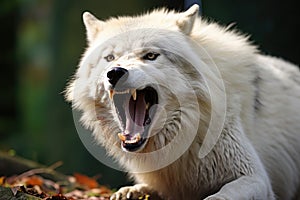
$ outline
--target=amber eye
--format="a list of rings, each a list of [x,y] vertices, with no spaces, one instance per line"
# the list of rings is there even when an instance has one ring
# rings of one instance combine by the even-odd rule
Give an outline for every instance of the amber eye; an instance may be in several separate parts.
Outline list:
[[[105,57],[103,58],[108,62],[110,62],[114,60],[115,59],[114,55],[110,54]]]
[[[150,60],[151,61],[156,60],[156,58],[161,54],[154,52],[150,52],[146,54],[143,56],[144,61],[145,60]]]

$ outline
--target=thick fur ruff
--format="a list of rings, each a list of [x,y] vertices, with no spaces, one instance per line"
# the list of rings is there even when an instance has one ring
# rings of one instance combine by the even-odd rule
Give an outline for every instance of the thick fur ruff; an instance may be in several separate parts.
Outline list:
[[[298,67],[281,59],[263,55],[242,35],[234,31],[197,17],[198,6],[194,5],[188,11],[181,13],[163,10],[158,10],[141,16],[112,18],[104,22],[97,19],[89,13],[84,13],[83,17],[87,32],[88,46],[76,73],[66,90],[67,100],[72,102],[74,108],[82,111],[82,123],[92,131],[97,142],[105,147],[108,153],[112,156],[126,169],[138,184],[132,187],[121,188],[111,199],[121,199],[125,196],[148,193],[156,198],[169,199],[269,199],[298,199],[297,193],[300,189],[300,158],[300,75]],[[128,71],[129,75],[126,81],[131,88],[139,88],[155,82],[159,106],[149,130],[151,136],[143,147],[134,153],[122,149],[118,133],[123,131],[119,117],[111,99],[111,87],[107,77],[107,72],[116,66],[120,66]],[[153,61],[143,59],[148,51],[157,51],[160,55]],[[146,154],[164,148],[159,154]],[[220,128],[216,126],[209,127],[213,120]],[[108,55],[113,55],[108,62]],[[216,136],[206,140],[212,135]]]

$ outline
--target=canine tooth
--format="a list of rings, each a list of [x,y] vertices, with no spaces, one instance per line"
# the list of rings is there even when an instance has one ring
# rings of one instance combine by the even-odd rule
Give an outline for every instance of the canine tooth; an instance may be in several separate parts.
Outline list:
[[[110,90],[109,93],[109,98],[112,99],[113,99],[113,97],[115,93],[115,91],[114,90]]]
[[[135,140],[138,142],[141,138],[140,132],[139,134],[138,132],[135,136]]]
[[[148,110],[150,106],[150,103],[147,103],[146,106],[146,110]]]
[[[133,99],[135,102],[137,98],[137,96],[136,89],[132,89],[132,93],[131,91]]]
[[[126,141],[126,136],[125,136],[121,133],[119,133],[118,136],[121,141]]]

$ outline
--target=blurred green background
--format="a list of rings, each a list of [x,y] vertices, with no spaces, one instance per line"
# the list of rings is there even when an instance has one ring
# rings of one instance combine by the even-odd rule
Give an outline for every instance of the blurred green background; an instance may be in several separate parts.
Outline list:
[[[99,0],[72,1],[68,0],[0,0],[1,39],[0,66],[0,87],[1,91],[0,106],[0,150],[7,151],[14,149],[18,155],[48,165],[58,161],[63,161],[64,165],[58,169],[67,174],[78,172],[90,175],[101,174],[100,183],[109,185],[113,187],[118,187],[126,183],[126,179],[123,173],[110,169],[93,158],[83,146],[77,134],[74,124],[70,105],[64,101],[62,92],[68,79],[74,72],[85,46],[85,32],[81,17],[84,10],[89,10],[101,19],[106,19],[110,16],[136,14],[168,4],[170,8],[183,5],[181,1],[147,0],[125,0],[121,1],[111,0],[107,1]],[[220,1],[214,0],[203,0],[202,4],[204,16],[215,20],[225,25],[236,22],[236,27],[244,32],[252,34],[251,39],[255,41],[263,52],[284,58],[299,65],[299,13],[296,1],[262,0],[247,1],[235,0]]]

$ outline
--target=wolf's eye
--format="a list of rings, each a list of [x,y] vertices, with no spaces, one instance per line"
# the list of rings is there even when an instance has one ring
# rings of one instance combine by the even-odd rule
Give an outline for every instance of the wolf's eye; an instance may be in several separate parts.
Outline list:
[[[114,60],[115,59],[114,55],[110,54],[105,57],[103,58],[108,62],[110,62]]]
[[[150,52],[146,54],[143,56],[144,61],[145,60],[149,60],[152,61],[156,59],[160,54],[155,52]]]

